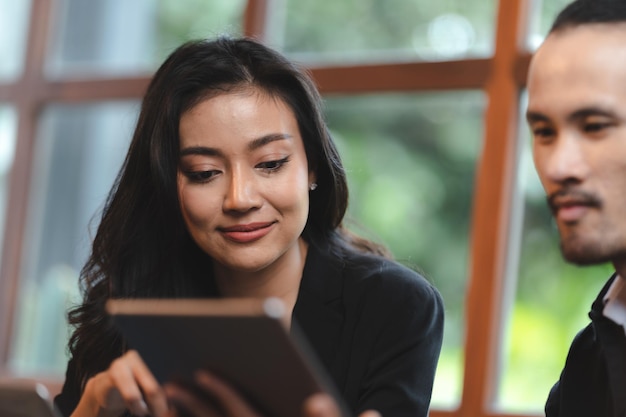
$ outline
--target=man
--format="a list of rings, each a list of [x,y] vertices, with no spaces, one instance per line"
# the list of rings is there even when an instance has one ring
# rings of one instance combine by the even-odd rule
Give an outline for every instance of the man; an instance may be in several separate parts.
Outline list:
[[[626,0],[577,0],[566,7],[558,16],[548,36],[531,61],[528,80],[529,103],[527,117],[533,136],[533,155],[536,167],[558,227],[563,255],[567,261],[582,265],[611,262],[617,271],[608,281],[593,304],[590,314],[591,323],[575,337],[559,380],[550,393],[545,410],[547,416],[626,416],[626,268]]]

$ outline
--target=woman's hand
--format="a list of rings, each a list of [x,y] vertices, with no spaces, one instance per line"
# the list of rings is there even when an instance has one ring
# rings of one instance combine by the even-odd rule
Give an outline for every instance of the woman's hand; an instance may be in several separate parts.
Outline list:
[[[105,371],[100,373],[89,379],[79,403],[72,417],[120,416],[127,409],[134,415],[141,416],[163,417],[167,415],[168,409],[166,397],[164,392],[137,352],[131,350],[111,363],[110,367]]]
[[[172,383],[164,385],[164,389],[166,396],[169,401],[176,409],[181,408],[186,415],[193,417],[261,417],[237,392],[228,385],[217,378],[206,372],[198,372],[194,381],[201,392],[206,393],[206,397],[200,396],[186,388],[180,385]]]
[[[219,379],[206,372],[198,372],[195,381],[199,389],[207,394],[206,398],[202,398],[182,386],[175,384],[166,384],[164,388],[167,398],[177,408],[181,408],[187,417],[261,417],[259,413],[255,410],[230,386]],[[309,397],[303,406],[302,417],[342,417],[338,405],[329,395],[320,393]],[[358,417],[381,417],[378,412],[371,410],[363,413]],[[205,399],[211,398],[212,402]]]
[[[334,399],[330,395],[321,393],[313,395],[306,400],[303,409],[303,417],[342,417],[338,406]],[[381,417],[380,412],[373,410],[367,410],[360,414],[359,417]]]

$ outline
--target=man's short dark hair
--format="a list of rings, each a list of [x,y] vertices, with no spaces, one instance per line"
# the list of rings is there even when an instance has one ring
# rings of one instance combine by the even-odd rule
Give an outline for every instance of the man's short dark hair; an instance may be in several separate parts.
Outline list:
[[[550,33],[569,27],[587,24],[600,23],[615,23],[626,22],[626,0],[575,0],[564,8],[559,14],[555,20],[550,30]]]

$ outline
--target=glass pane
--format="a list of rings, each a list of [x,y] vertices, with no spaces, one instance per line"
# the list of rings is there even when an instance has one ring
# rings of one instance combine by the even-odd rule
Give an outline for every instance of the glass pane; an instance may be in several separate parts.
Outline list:
[[[56,105],[46,109],[39,126],[33,172],[21,273],[16,329],[9,366],[17,375],[44,374],[62,377],[67,363],[66,348],[69,331],[66,322],[66,311],[71,304],[78,301],[78,274],[87,258],[93,229],[97,225],[98,215],[127,150],[139,107],[135,102],[115,102],[111,103],[84,105]]]
[[[106,76],[152,72],[173,49],[186,40],[211,37],[221,34],[239,34],[246,0],[129,0],[59,0],[56,17],[56,30],[51,47],[48,71],[52,77],[69,76]]]
[[[494,42],[495,0],[451,0],[441,1],[419,0],[394,0],[376,1],[346,0],[342,1],[328,0],[309,1],[305,0],[284,0],[285,7],[281,10],[272,10],[269,39],[272,44],[292,57],[304,62],[388,61],[397,60],[444,60],[470,56],[484,56],[492,53]]]
[[[551,388],[558,379],[574,336],[589,322],[588,313],[593,302],[605,281],[614,270],[610,265],[579,267],[566,263],[560,253],[558,231],[548,208],[544,191],[535,170],[531,153],[531,138],[527,126],[523,124],[520,135],[522,143],[518,173],[518,186],[521,193],[522,218],[520,235],[519,260],[513,267],[512,282],[508,283],[514,291],[512,302],[507,303],[511,309],[506,315],[502,365],[497,407],[508,412],[541,414]],[[525,110],[526,104],[520,107]]]
[[[0,254],[4,240],[4,230],[6,219],[6,211],[8,199],[9,183],[9,176],[11,168],[13,164],[15,151],[17,118],[13,108],[6,106],[0,105]]]
[[[5,80],[9,81],[18,77],[22,71],[27,34],[29,13],[31,4],[30,0],[17,1],[13,0],[0,0],[0,82]]]
[[[558,13],[568,4],[573,0],[534,0],[531,4],[530,16],[527,43],[527,48],[531,51],[536,50],[543,41]]]
[[[482,116],[485,100],[480,91],[442,93],[370,95],[355,97],[328,97],[326,104],[329,126],[337,142],[348,173],[350,196],[348,227],[387,245],[399,261],[422,272],[441,291],[446,307],[446,322],[443,349],[437,372],[433,396],[433,408],[452,408],[459,402],[462,382],[464,330],[463,313],[468,261],[468,236],[475,167],[482,144]]]

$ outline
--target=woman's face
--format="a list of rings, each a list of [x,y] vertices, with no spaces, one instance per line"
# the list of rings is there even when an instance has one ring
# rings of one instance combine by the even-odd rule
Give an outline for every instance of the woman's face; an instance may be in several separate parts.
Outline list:
[[[289,258],[286,254],[295,250],[307,220],[309,204],[309,186],[316,178],[309,170],[303,143],[295,116],[290,108],[281,100],[256,89],[247,89],[222,94],[202,101],[182,115],[179,126],[180,140],[180,158],[177,183],[181,210],[187,227],[195,242],[223,268],[232,271],[252,272],[259,271]]]

